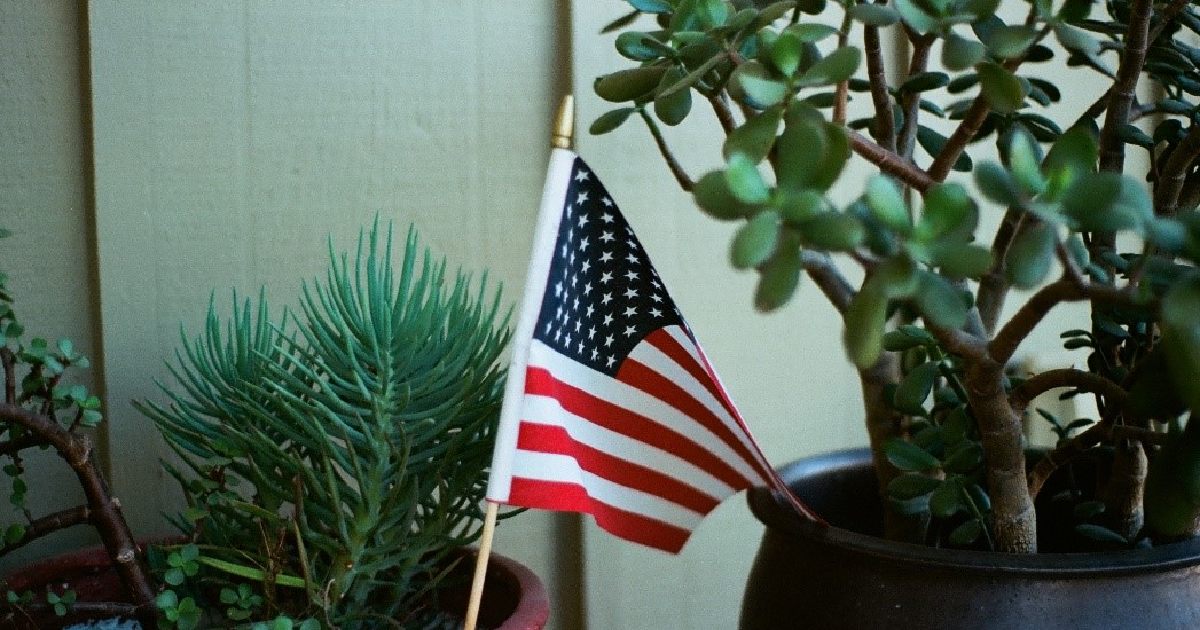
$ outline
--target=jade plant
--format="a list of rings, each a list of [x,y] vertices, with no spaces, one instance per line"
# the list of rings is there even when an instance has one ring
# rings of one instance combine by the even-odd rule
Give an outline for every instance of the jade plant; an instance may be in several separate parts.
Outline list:
[[[775,3],[715,0],[627,0],[633,10],[607,28],[628,65],[596,79],[597,96],[619,105],[593,122],[590,132],[601,135],[633,119],[644,122],[675,180],[707,216],[733,224],[729,263],[759,275],[753,304],[768,312],[789,302],[805,274],[844,319],[844,346],[862,381],[864,414],[889,537],[943,546],[1029,553],[1038,551],[1039,532],[1066,531],[1060,549],[1118,548],[1164,543],[1200,533],[1200,422],[1187,418],[1200,411],[1200,171],[1200,48],[1200,9],[1189,0],[1031,0],[800,0]],[[1086,315],[1061,337],[1082,365],[1029,373],[1014,364],[1014,354],[1051,309],[1070,302],[1087,304]],[[668,128],[701,114],[723,138],[723,167],[694,179],[675,157]],[[1095,398],[1096,418],[1057,418],[1030,403],[1046,393]],[[1027,451],[1021,425],[1032,412],[1051,421],[1060,440],[1047,451]],[[1086,74],[1100,84],[1090,105],[1073,111],[1061,99]],[[876,171],[864,182],[842,175],[850,160],[860,160]],[[884,40],[897,42],[904,60],[892,68],[882,52]],[[851,117],[851,99],[870,104],[866,117]],[[984,212],[997,217],[998,230],[981,233]],[[1148,158],[1149,170],[1134,168],[1132,154]],[[1057,470],[1066,483],[1046,484]],[[980,155],[994,145],[998,160]]]
[[[81,602],[69,582],[47,587],[46,592],[17,591],[0,581],[4,598],[0,605],[0,625],[22,627],[38,618],[76,613],[137,617],[149,628],[154,623],[154,586],[143,553],[134,540],[117,499],[109,489],[90,432],[103,421],[101,400],[82,384],[73,381],[76,373],[89,367],[89,361],[66,337],[52,344],[43,337],[28,337],[23,320],[18,316],[5,274],[0,273],[0,377],[3,381],[3,397],[0,401],[0,457],[9,487],[7,500],[17,518],[0,526],[0,557],[69,528],[86,525],[95,528],[129,597],[125,602]],[[27,472],[26,463],[31,452],[51,449],[60,461],[46,464],[68,466],[81,486],[84,502],[47,514],[34,514],[28,503],[29,493],[51,490]],[[0,228],[0,239],[10,235]]]
[[[439,594],[462,548],[480,535],[484,491],[503,384],[500,356],[509,338],[498,292],[460,272],[452,274],[409,234],[394,267],[392,234],[376,226],[351,255],[331,253],[326,278],[304,285],[298,311],[272,319],[264,296],[238,304],[224,321],[210,305],[204,330],[193,340],[185,336],[171,369],[175,383],[161,386],[166,403],[142,402],[138,408],[153,420],[177,458],[163,465],[182,487],[189,507],[176,520],[187,541],[160,548],[154,561],[167,585],[157,600],[167,627],[345,628],[436,627],[452,623],[437,609]]]

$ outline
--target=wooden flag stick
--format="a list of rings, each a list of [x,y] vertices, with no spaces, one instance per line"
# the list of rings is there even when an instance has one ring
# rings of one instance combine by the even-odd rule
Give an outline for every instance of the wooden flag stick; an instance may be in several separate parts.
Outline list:
[[[491,550],[498,511],[498,503],[488,501],[486,510],[484,528],[481,537],[480,543],[464,625],[464,630],[475,630],[477,622],[486,575],[487,566]]]
[[[489,558],[491,551],[499,504],[488,500],[483,527],[464,624],[464,630],[475,630],[477,624]],[[574,104],[572,94],[566,94],[560,104],[552,131],[551,146],[558,149],[570,149],[574,129]]]

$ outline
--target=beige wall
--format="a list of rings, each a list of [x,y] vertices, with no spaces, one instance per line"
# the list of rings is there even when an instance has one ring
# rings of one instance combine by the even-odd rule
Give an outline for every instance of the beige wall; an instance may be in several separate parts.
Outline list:
[[[17,311],[26,325],[28,335],[46,337],[52,343],[60,337],[70,337],[85,354],[98,359],[100,345],[95,317],[94,244],[90,207],[89,152],[86,129],[86,89],[80,82],[86,75],[83,59],[82,12],[75,2],[0,2],[0,226],[15,232],[13,237],[0,241],[0,272],[8,273]],[[82,496],[68,467],[49,453],[35,451],[29,458],[30,510],[39,515],[78,504]],[[53,539],[29,546],[5,561],[6,565],[93,539],[85,528],[74,528]],[[0,524],[6,527],[17,518],[9,506],[7,476],[0,488]],[[100,384],[98,367],[80,381],[92,389]]]

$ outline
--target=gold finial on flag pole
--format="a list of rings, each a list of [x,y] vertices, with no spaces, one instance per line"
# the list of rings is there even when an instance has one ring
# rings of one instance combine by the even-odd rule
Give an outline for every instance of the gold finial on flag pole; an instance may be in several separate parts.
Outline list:
[[[567,94],[563,98],[558,109],[552,133],[551,145],[556,148],[571,149],[574,129],[574,103],[572,94]]]

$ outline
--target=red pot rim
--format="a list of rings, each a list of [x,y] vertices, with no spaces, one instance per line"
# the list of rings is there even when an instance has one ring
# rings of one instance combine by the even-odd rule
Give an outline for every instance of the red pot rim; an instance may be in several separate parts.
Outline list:
[[[504,578],[505,582],[516,586],[517,598],[515,609],[496,630],[541,630],[549,619],[550,607],[548,593],[543,583],[533,571],[517,561],[502,555],[492,553],[489,562],[490,579]],[[20,591],[51,584],[68,569],[84,570],[110,567],[111,563],[106,551],[102,546],[95,546],[37,560],[8,572],[2,577],[12,589]],[[148,542],[140,542],[138,546],[168,542],[178,542],[174,540],[156,540]],[[474,550],[469,550],[472,560],[476,555]]]
[[[524,565],[506,556],[492,553],[488,565],[499,568],[510,574],[518,584],[521,595],[517,603],[517,607],[505,622],[497,630],[540,630],[544,627],[549,617],[549,598],[546,588],[536,574]]]

